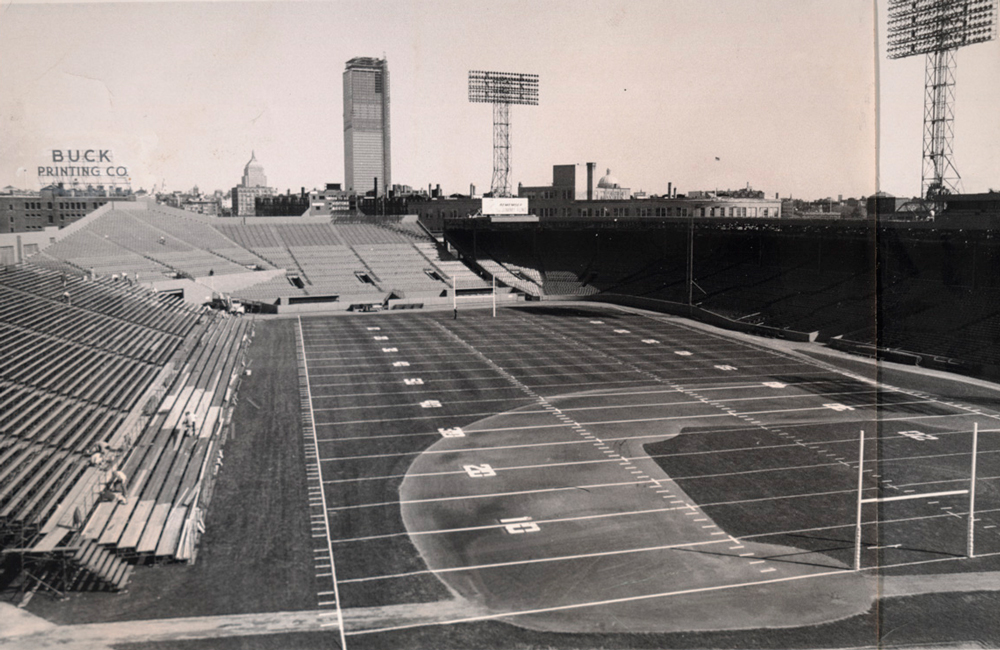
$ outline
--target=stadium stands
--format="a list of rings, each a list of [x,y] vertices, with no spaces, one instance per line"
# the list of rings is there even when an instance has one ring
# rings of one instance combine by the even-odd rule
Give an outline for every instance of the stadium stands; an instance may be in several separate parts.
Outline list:
[[[196,309],[121,280],[89,278],[27,264],[0,269],[0,464],[0,546],[19,553],[35,578],[33,588],[121,590],[134,569],[126,560],[189,560],[194,557],[215,465],[219,461],[242,356],[251,336],[251,321]],[[189,410],[197,422],[185,437],[173,434]],[[109,516],[93,536],[86,536],[106,512]],[[122,529],[113,537],[114,525]]]
[[[146,291],[122,282],[89,280],[27,265],[0,270],[0,332],[4,333],[0,371],[0,400],[0,529],[5,537],[18,536],[22,542],[42,531],[60,504],[89,468],[91,451],[99,443],[120,442],[119,427],[142,405],[141,400],[194,325],[199,315],[181,303],[166,303]]]
[[[141,282],[157,281],[178,274],[194,277],[245,272],[251,268],[273,268],[267,262],[221,234],[208,223],[187,212],[164,207],[139,205],[109,210],[93,219],[37,256],[62,260],[82,270],[92,270],[97,276],[125,273]]]
[[[763,224],[756,226],[721,223],[700,223],[695,227],[693,300],[697,306],[737,321],[814,334],[822,341],[834,337],[912,353],[912,359],[941,357],[979,366],[1000,367],[1000,288],[991,271],[1000,257],[990,232],[895,228],[880,228],[878,240],[869,224]],[[446,230],[447,241],[503,283],[527,291],[509,276],[538,270],[546,298],[623,295],[687,304],[687,224],[667,222],[644,228],[622,224],[589,222],[548,228],[491,227],[482,223]]]
[[[118,555],[146,560],[189,560],[193,555],[203,510],[198,499],[205,477],[219,457],[220,441],[218,434],[226,417],[225,402],[239,373],[240,357],[249,339],[247,320],[225,319],[205,333],[203,342],[178,372],[178,378],[164,398],[152,420],[123,466],[124,473],[131,478],[124,503],[112,501],[99,504],[83,529],[82,537],[115,549]],[[192,430],[186,432],[184,421],[189,412],[196,423]]]

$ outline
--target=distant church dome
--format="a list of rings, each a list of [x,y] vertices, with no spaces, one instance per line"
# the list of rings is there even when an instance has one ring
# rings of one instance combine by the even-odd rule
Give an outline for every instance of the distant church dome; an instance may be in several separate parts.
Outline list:
[[[619,188],[620,186],[618,179],[611,175],[611,170],[607,169],[606,175],[601,178],[598,183],[597,188],[603,188],[610,189]]]

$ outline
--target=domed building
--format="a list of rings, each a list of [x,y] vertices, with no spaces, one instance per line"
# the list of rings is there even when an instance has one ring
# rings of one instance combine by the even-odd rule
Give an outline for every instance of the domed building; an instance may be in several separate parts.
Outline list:
[[[266,178],[262,164],[256,159],[254,150],[252,151],[251,158],[245,166],[241,184],[232,189],[232,216],[256,216],[256,197],[269,197],[274,195],[273,189],[267,186]]]
[[[594,195],[595,200],[628,200],[631,196],[630,189],[621,186],[617,178],[611,175],[611,169],[606,169],[606,175],[599,179]]]

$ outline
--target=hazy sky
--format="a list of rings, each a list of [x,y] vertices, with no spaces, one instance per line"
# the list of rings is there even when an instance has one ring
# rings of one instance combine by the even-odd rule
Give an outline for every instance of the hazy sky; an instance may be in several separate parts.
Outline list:
[[[282,191],[343,181],[342,71],[347,58],[386,55],[390,71],[393,182],[421,186],[439,182],[448,193],[489,189],[492,160],[491,107],[467,102],[467,70],[477,68],[540,74],[540,106],[512,108],[512,182],[549,183],[552,164],[595,162],[631,188],[660,194],[671,180],[681,190],[752,186],[772,194],[814,197],[869,194],[875,190],[875,66],[881,64],[883,187],[895,193],[919,192],[923,60],[887,61],[874,42],[876,11],[872,0],[551,0],[74,4],[28,4],[0,1],[0,185],[38,188],[35,168],[51,160],[50,149],[113,148],[116,162],[129,167],[135,187],[166,183],[167,189],[228,189],[237,183],[253,148],[271,184]],[[968,190],[1000,185],[999,56],[996,41],[960,53],[955,155]]]

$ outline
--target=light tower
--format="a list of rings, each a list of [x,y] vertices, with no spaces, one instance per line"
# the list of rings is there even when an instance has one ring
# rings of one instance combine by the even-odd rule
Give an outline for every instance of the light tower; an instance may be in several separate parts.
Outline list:
[[[469,101],[475,103],[493,103],[493,174],[491,186],[491,194],[496,197],[510,197],[510,108],[511,104],[530,105],[538,105],[538,75],[531,74],[478,71],[469,71]]]
[[[991,40],[996,37],[997,0],[888,0],[888,58],[895,59],[922,54],[926,55],[923,144],[922,193],[930,201],[940,201],[942,197],[959,191],[960,176],[952,159],[954,126],[955,51],[960,47]]]

